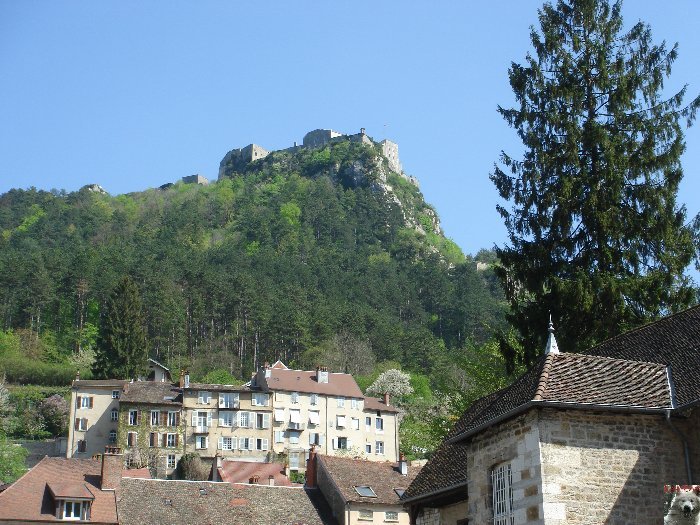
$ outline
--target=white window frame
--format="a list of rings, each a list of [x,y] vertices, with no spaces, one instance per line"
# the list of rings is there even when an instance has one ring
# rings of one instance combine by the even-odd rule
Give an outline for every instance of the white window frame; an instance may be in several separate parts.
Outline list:
[[[316,410],[310,410],[309,413],[309,424],[314,425],[320,425],[320,411]]]
[[[289,432],[288,430],[289,439],[289,443],[292,444],[299,444],[300,440],[300,436],[301,432],[296,430],[290,430]]]
[[[270,413],[261,413],[257,412],[259,413],[255,413],[255,429],[265,429],[270,428]]]
[[[120,391],[118,390],[112,390],[112,399],[119,399],[120,397]]]
[[[376,433],[384,433],[384,421],[382,417],[376,417],[375,422],[375,429]]]
[[[207,391],[198,391],[198,403],[201,404],[209,404],[209,403],[211,399],[211,392]]]
[[[78,420],[78,426],[77,430],[83,432],[87,431],[89,427],[87,418],[77,418]]]
[[[375,441],[375,454],[378,455],[384,455],[385,451],[384,441]]]
[[[284,443],[284,431],[278,430],[280,431],[275,431],[274,434],[275,443]]]
[[[359,418],[356,418],[352,417],[351,420],[351,428],[354,430],[359,430],[360,428],[360,422]]]
[[[385,511],[385,515],[384,520],[386,522],[398,522],[399,520],[399,515],[397,511]]]
[[[202,435],[198,436],[195,436],[195,449],[198,450],[204,450],[208,449],[208,436],[206,435]],[[203,441],[204,446],[202,446],[202,439]]]
[[[291,392],[290,396],[290,400],[292,404],[299,404],[300,400],[300,396],[299,392]]]
[[[168,411],[167,424],[167,426],[177,426],[177,411]]]
[[[83,519],[83,510],[87,505],[87,501],[63,500],[63,513],[62,520],[71,521],[79,521]],[[68,511],[69,505],[70,503],[71,515],[67,515]],[[76,517],[76,510],[78,511]]]
[[[116,443],[117,439],[117,431],[115,430],[110,430],[108,437],[109,443]]]
[[[238,439],[239,445],[239,450],[252,450],[253,442],[253,438],[247,437],[242,437]]]
[[[118,409],[114,408],[111,411],[111,421],[116,422],[114,421],[118,421],[119,418],[119,414]]]
[[[240,411],[238,414],[238,426],[242,428],[250,428],[250,412],[244,411]],[[244,422],[244,418],[245,420],[245,425]]]
[[[253,393],[251,402],[252,406],[262,406],[267,407],[269,404],[269,394],[265,393]]]
[[[358,520],[361,521],[374,521],[373,512],[371,509],[358,509]]]
[[[283,408],[275,408],[274,411],[274,421],[278,423],[282,423],[285,422],[285,409]]]
[[[310,394],[310,404],[311,406],[315,406],[318,405],[318,398],[319,400],[318,394],[314,393]]]
[[[156,410],[151,410],[150,413],[150,425],[153,426],[157,426],[159,425],[160,411]],[[155,418],[155,423],[154,421]]]
[[[236,408],[239,404],[239,393],[219,393],[219,408],[228,409],[232,409]]]
[[[137,426],[138,422],[138,410],[129,410],[128,415],[128,422],[129,426]]]
[[[370,443],[366,443],[365,446],[365,451],[367,454],[371,454],[372,452],[372,444]]]
[[[78,408],[90,408],[90,401],[91,397],[89,396],[81,396],[81,406]]]
[[[234,412],[226,410],[220,410],[218,414],[219,418],[218,426],[228,428],[233,427]]]
[[[255,449],[259,451],[265,451],[269,450],[269,440],[266,438],[256,438],[255,441]]]
[[[226,450],[228,451],[236,449],[236,438],[232,436],[223,436],[219,438],[220,448],[222,450]]]
[[[345,404],[345,397],[343,396],[338,396],[336,399],[338,408],[344,408]]]
[[[336,428],[345,428],[347,424],[346,416],[342,415],[337,415],[336,418]]]
[[[166,447],[169,448],[174,448],[177,446],[176,443],[176,438],[177,434],[175,433],[167,433],[166,436]]]
[[[356,398],[351,398],[351,409],[358,409],[358,399]]]
[[[167,457],[167,468],[172,469],[176,467],[176,455],[174,454],[168,454]]]
[[[493,521],[493,525],[514,525],[512,478],[512,471],[511,462],[496,465],[491,471]]]

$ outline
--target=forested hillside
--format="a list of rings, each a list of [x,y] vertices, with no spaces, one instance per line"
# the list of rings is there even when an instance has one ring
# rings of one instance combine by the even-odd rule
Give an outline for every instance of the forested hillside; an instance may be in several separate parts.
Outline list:
[[[280,359],[293,366],[310,367],[324,360],[358,374],[372,374],[374,362],[392,361],[441,381],[464,350],[486,342],[496,328],[503,328],[504,308],[501,292],[490,269],[477,271],[474,258],[464,257],[458,247],[442,235],[435,211],[425,203],[419,190],[405,178],[389,171],[377,147],[341,141],[322,149],[279,152],[245,166],[230,166],[224,178],[207,186],[177,184],[165,190],[151,190],[113,197],[84,189],[79,192],[14,190],[0,196],[0,325],[4,332],[3,365],[9,380],[28,382],[46,372],[54,382],[80,365],[88,374],[109,296],[124,276],[131,276],[140,290],[150,354],[176,370],[187,365],[196,378],[220,368],[243,380],[263,361]]]

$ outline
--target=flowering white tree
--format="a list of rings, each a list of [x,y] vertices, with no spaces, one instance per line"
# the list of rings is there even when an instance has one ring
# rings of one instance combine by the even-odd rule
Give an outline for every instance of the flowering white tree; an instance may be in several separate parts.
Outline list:
[[[395,398],[400,398],[413,393],[413,389],[410,384],[410,375],[399,370],[395,369],[389,369],[381,374],[367,389],[366,394],[370,395],[379,396],[386,393]]]

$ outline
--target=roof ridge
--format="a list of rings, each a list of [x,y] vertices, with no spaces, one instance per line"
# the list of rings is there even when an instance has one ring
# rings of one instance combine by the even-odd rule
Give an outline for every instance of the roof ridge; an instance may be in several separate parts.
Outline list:
[[[637,327],[625,331],[615,336],[603,340],[588,349],[592,350],[610,342],[629,335],[629,334],[637,332],[680,315],[686,314],[692,311],[700,308],[700,304],[697,304],[686,309],[646,323]]]
[[[559,355],[575,356],[596,359],[602,359],[619,362],[634,364],[642,364],[651,365],[657,367],[664,368],[668,365],[661,363],[657,363],[649,361],[632,360],[628,359],[606,356],[595,355],[583,353],[569,353],[567,354],[561,354]]]
[[[540,378],[532,398],[533,401],[542,401],[544,398],[544,393],[547,387],[547,383],[551,369],[552,369],[553,363],[557,355],[566,355],[564,354],[555,354],[551,353],[546,355],[540,374]]]

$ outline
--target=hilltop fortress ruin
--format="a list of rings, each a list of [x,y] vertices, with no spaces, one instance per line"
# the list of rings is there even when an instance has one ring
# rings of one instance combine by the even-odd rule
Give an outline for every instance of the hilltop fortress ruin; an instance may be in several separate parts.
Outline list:
[[[365,128],[361,128],[360,133],[347,135],[330,129],[316,129],[305,134],[301,146],[295,142],[293,146],[279,151],[293,153],[302,148],[314,149],[321,148],[330,143],[345,141],[363,143],[369,145],[377,144],[381,146],[383,156],[387,159],[389,169],[400,175],[418,187],[417,178],[405,175],[399,158],[398,143],[385,139],[380,142],[376,142],[365,133]],[[266,157],[272,152],[256,144],[250,144],[245,147],[231,150],[225,155],[220,164],[218,178],[221,179],[224,175],[227,167],[234,165],[245,165],[249,163]]]

